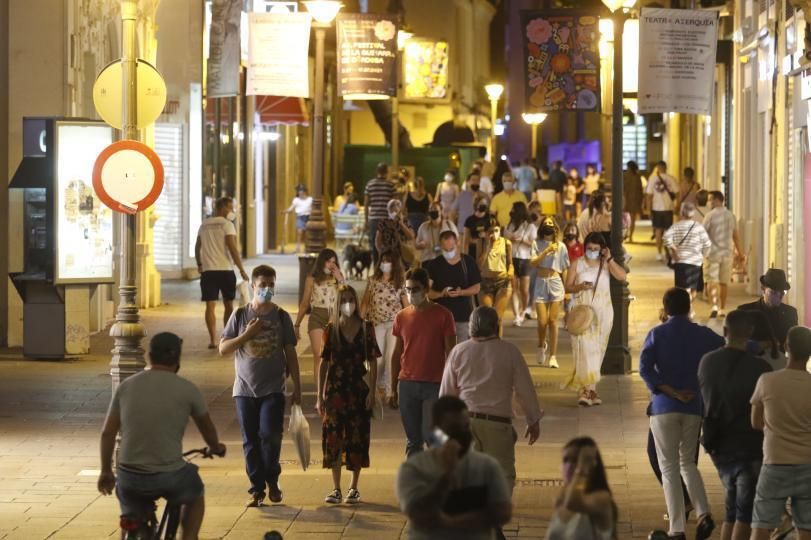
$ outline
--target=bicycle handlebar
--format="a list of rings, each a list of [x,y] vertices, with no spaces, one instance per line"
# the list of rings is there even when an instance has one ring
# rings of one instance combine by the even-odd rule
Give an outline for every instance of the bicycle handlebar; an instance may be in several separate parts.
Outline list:
[[[203,456],[203,458],[211,459],[215,456],[220,457],[225,457],[226,452],[224,451],[220,453],[213,452],[208,446],[203,448],[190,450],[183,453],[183,457],[187,457],[199,454]]]

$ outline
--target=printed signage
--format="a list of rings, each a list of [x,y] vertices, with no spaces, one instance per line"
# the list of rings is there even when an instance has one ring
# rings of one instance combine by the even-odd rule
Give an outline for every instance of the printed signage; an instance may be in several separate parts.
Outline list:
[[[206,94],[208,98],[234,96],[238,95],[239,69],[241,57],[241,19],[243,0],[213,0],[211,4],[211,22],[209,30],[209,55],[207,64],[206,87]]]
[[[311,17],[306,13],[249,13],[249,41],[246,95],[267,95],[309,98],[308,63]]]
[[[340,95],[346,99],[384,99],[396,95],[397,87],[397,27],[393,19],[369,14],[340,14],[337,20],[338,66],[338,85]]]

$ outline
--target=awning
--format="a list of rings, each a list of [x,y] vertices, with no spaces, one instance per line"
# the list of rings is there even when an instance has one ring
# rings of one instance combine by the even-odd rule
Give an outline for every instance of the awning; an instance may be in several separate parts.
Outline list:
[[[303,98],[293,97],[269,96],[256,96],[256,111],[259,123],[270,125],[281,124],[308,124],[309,118],[306,105]]]
[[[53,186],[53,178],[54,172],[53,165],[53,161],[43,156],[26,156],[22,160],[15,173],[9,185],[10,188],[47,188]]]

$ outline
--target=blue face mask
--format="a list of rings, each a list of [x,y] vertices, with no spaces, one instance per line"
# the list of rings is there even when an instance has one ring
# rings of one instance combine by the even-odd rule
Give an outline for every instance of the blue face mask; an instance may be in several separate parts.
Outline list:
[[[585,252],[585,256],[590,260],[595,260],[599,259],[600,255],[600,251],[598,250],[588,250]]]
[[[255,296],[260,303],[265,303],[270,302],[274,294],[274,289],[269,287],[264,287],[255,289]]]

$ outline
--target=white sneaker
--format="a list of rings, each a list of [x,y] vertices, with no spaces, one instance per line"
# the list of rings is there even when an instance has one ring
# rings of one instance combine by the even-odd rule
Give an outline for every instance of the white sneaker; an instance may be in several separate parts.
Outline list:
[[[523,318],[526,320],[532,320],[533,318],[533,313],[530,307],[527,307],[523,314]]]
[[[546,346],[542,347],[538,347],[536,353],[536,360],[537,364],[543,367],[546,367]]]
[[[559,365],[556,359],[556,356],[552,355],[549,359],[549,367],[554,369],[558,369]]]
[[[515,318],[513,325],[517,327],[522,327],[524,322],[524,319],[523,314]]]
[[[663,256],[661,254],[657,254],[656,259],[656,261],[661,262],[663,261]]]

